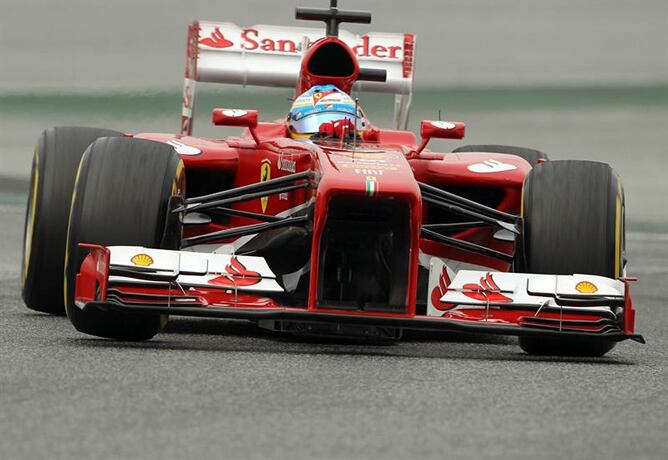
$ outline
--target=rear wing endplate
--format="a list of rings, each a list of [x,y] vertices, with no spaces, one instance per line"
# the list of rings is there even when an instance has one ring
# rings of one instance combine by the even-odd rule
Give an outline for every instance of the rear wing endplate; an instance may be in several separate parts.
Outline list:
[[[191,134],[196,95],[196,82],[205,82],[277,87],[296,87],[303,52],[313,42],[323,37],[323,29],[261,25],[243,28],[231,23],[219,22],[197,21],[189,26],[186,64],[183,92],[181,134]],[[394,129],[406,129],[413,85],[415,38],[413,34],[388,33],[367,33],[359,36],[341,29],[338,37],[352,48],[357,56],[360,67],[382,69],[388,73],[385,82],[356,82],[356,90],[390,93],[395,94]]]

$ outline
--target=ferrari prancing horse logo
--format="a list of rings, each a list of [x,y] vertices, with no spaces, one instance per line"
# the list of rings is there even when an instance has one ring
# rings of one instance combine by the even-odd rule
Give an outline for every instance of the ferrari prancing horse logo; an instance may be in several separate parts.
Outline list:
[[[260,176],[260,182],[265,182],[271,179],[271,163],[269,159],[265,159],[261,161]],[[264,196],[260,198],[262,212],[265,214],[268,203],[268,196]]]

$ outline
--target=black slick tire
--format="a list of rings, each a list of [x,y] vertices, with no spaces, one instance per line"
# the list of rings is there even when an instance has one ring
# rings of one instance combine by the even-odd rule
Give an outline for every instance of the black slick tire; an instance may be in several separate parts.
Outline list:
[[[170,249],[179,249],[182,231],[178,216],[169,211],[182,204],[185,194],[185,177],[182,161],[171,146],[143,139],[113,138],[102,138],[92,143],[83,156],[75,185],[70,216],[65,267],[67,285],[65,304],[68,317],[77,330],[92,335],[123,340],[144,340],[153,337],[163,326],[166,321],[166,316],[128,314],[101,310],[93,307],[80,308],[74,304],[75,277],[87,252],[78,247],[78,243],[95,243],[107,246],[123,245]]]
[[[615,278],[622,276],[625,260],[624,192],[618,177],[609,165],[597,162],[568,160],[548,162],[536,166],[528,175],[524,183],[523,198],[524,236],[523,261],[519,262],[519,270],[534,273],[571,275],[575,273],[597,275]],[[569,340],[520,337],[520,347],[529,354],[552,355],[602,356],[614,347],[615,343],[596,340]]]
[[[58,315],[65,315],[63,299],[64,295],[63,271],[67,229],[71,199],[76,174],[82,154],[92,142],[101,137],[121,137],[122,133],[104,129],[77,127],[54,127],[44,131],[38,141],[33,158],[30,189],[25,221],[21,279],[22,298],[27,307],[33,310]]]

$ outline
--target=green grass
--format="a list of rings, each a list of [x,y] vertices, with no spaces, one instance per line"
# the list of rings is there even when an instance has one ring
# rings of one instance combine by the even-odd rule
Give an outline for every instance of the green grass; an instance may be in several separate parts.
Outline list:
[[[0,190],[0,205],[21,205],[25,206],[27,201],[27,196],[28,196],[26,192],[6,191]]]
[[[447,108],[448,112],[457,111],[481,111],[575,109],[619,107],[668,107],[668,85],[636,87],[554,88],[424,89],[417,89],[414,94],[413,107],[415,111],[430,110],[434,107]],[[180,111],[180,89],[158,91],[105,92],[101,91],[71,92],[59,92],[47,90],[27,92],[10,92],[0,93],[0,117],[22,117],[70,115],[102,115],[136,119],[154,116],[171,115]],[[217,106],[258,108],[263,112],[274,116],[285,112],[290,103],[288,99],[294,94],[287,89],[246,88],[223,86],[203,85],[198,94],[198,111],[208,111]],[[360,96],[361,101],[369,112],[392,109],[392,99],[386,95],[368,93]]]

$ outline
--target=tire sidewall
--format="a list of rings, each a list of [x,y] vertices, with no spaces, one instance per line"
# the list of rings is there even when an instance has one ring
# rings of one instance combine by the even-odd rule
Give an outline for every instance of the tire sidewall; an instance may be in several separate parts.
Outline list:
[[[24,227],[21,272],[21,291],[24,302],[30,309],[52,314],[65,314],[63,299],[63,263],[71,198],[76,172],[82,155],[91,142],[102,136],[121,137],[122,133],[104,129],[65,126],[50,128],[42,132],[34,152],[31,173],[31,179]]]
[[[100,160],[102,156],[111,154],[109,147],[102,145],[107,139],[100,139],[89,147],[82,158],[72,199],[67,241],[65,272],[66,281],[65,302],[67,315],[74,326],[80,331],[97,336],[128,340],[143,340],[153,337],[164,325],[167,318],[163,315],[148,315],[126,314],[101,310],[93,307],[88,307],[83,311],[73,302],[76,275],[86,254],[77,245],[84,242],[108,245],[120,245],[158,247],[166,249],[179,249],[181,231],[180,220],[173,218],[169,210],[182,204],[185,193],[185,186],[182,161],[172,148],[164,148],[165,152],[172,155],[159,160],[161,167],[139,172],[147,174],[161,174],[163,178],[159,192],[160,200],[152,205],[161,208],[157,211],[153,227],[136,225],[136,233],[145,235],[134,240],[128,239],[119,242],[112,230],[96,228],[85,229],[82,225],[96,225],[95,221],[83,217],[84,200],[90,200],[92,196],[82,196],[89,187],[92,163]],[[115,152],[121,157],[116,171],[106,170],[105,174],[117,174],[125,167],[129,172],[135,165],[123,163],[124,159],[131,162],[132,158],[127,156],[123,157],[122,152]],[[151,141],[124,138],[123,142],[114,144],[118,148],[125,149],[131,142],[140,143],[157,144]],[[133,232],[132,223],[122,213],[117,215],[120,225],[126,225],[125,234]],[[96,207],[104,209],[106,204],[103,195],[95,200]],[[137,203],[127,203],[129,211]],[[167,227],[171,225],[178,225],[177,231]],[[108,210],[113,213],[119,213],[118,208]],[[96,241],[83,241],[90,239],[91,233]],[[136,194],[141,195],[142,191],[138,190]]]

